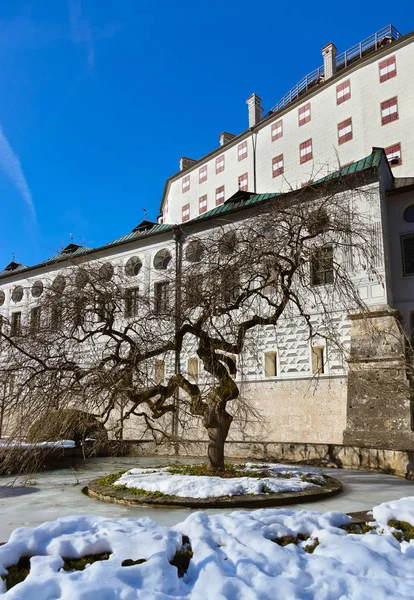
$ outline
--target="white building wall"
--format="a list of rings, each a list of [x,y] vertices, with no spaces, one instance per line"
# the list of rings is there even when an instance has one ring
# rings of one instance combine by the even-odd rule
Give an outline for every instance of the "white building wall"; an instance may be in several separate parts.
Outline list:
[[[414,39],[409,39],[404,42],[397,42],[374,54],[368,59],[359,61],[341,77],[334,77],[329,85],[317,89],[300,103],[292,103],[259,126],[253,132],[247,131],[212,155],[198,161],[196,165],[180,173],[170,181],[163,212],[164,222],[177,223],[182,222],[182,207],[190,203],[190,219],[199,215],[199,197],[207,193],[209,210],[215,207],[215,189],[225,184],[225,198],[228,198],[238,190],[238,177],[247,171],[249,176],[248,191],[254,191],[253,172],[253,141],[257,135],[256,174],[256,189],[257,193],[284,192],[291,188],[298,188],[311,179],[315,180],[343,165],[356,161],[370,154],[373,146],[386,148],[401,143],[402,165],[393,167],[395,177],[414,175],[414,79],[412,75],[414,63]],[[394,97],[398,99],[398,119],[382,126],[380,104]],[[379,75],[379,63],[392,56],[396,57],[396,76],[381,83]],[[352,139],[342,144],[338,144],[338,124],[352,117]],[[313,160],[300,164],[299,155],[299,144],[312,138]],[[351,97],[337,106],[336,93],[337,86],[350,79]],[[284,174],[272,177],[272,159],[282,153],[284,157]],[[298,110],[309,102],[311,106],[311,121],[299,127]],[[283,122],[283,137],[272,142],[271,127],[280,118]],[[238,162],[237,149],[242,141],[248,141],[248,158]],[[222,151],[225,155],[225,171],[216,175],[215,161]],[[198,184],[199,170],[205,163],[208,169],[208,181]],[[190,176],[190,190],[182,194],[182,178]]]

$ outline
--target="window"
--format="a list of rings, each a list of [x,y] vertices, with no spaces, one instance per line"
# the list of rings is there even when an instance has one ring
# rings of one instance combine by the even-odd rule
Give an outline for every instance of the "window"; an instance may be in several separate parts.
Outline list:
[[[201,274],[189,275],[186,280],[185,295],[185,299],[186,307],[190,309],[194,308],[202,304],[203,295],[203,291],[204,275]]]
[[[16,286],[13,290],[12,294],[12,298],[13,302],[17,303],[21,301],[23,297],[23,290],[22,286]]]
[[[216,174],[220,173],[220,172],[224,171],[225,167],[225,155],[223,154],[216,158]]]
[[[199,198],[199,214],[205,213],[207,210],[207,195],[204,195]]]
[[[317,285],[332,284],[334,279],[333,252],[332,246],[323,246],[323,247],[315,249],[312,254],[311,261],[311,282],[313,286]]]
[[[397,73],[396,68],[396,58],[397,57],[393,56],[379,63],[379,73],[380,83],[384,82],[391,78],[395,77]]]
[[[236,249],[237,243],[237,234],[233,231],[228,231],[219,239],[218,245],[219,253],[224,256],[228,256],[234,253]]]
[[[243,174],[238,177],[238,182],[239,190],[246,191],[248,190],[248,174],[246,173]]]
[[[139,287],[132,287],[125,290],[125,316],[128,317],[136,316],[138,312],[139,308]]]
[[[272,172],[273,178],[283,174],[284,170],[284,159],[283,154],[280,155],[272,159]]]
[[[412,204],[406,208],[404,212],[403,217],[406,222],[413,223],[414,221],[414,205]]]
[[[55,303],[51,305],[50,319],[50,323],[51,331],[54,332],[58,331],[61,327],[62,323],[62,309],[61,305]]]
[[[185,222],[189,220],[190,218],[190,204],[188,203],[182,207],[182,222]]]
[[[99,269],[99,276],[101,280],[101,281],[106,282],[110,281],[112,278],[114,274],[114,269],[113,265],[109,263],[104,263]]]
[[[271,129],[271,137],[272,141],[275,141],[283,136],[283,122],[281,118],[280,120],[279,120],[272,124]]]
[[[157,270],[163,270],[167,269],[172,259],[171,253],[166,249],[161,249],[163,250],[158,251],[155,256],[154,259],[154,268]]]
[[[298,112],[299,126],[301,126],[311,121],[311,107],[310,103],[308,103],[302,107],[298,109]]]
[[[312,346],[311,350],[312,364],[312,374],[324,374],[324,347],[320,346]]]
[[[31,309],[30,314],[30,331],[33,335],[34,334],[39,332],[41,327],[41,307],[35,307]]]
[[[350,80],[348,80],[336,86],[336,101],[337,105],[338,105],[350,99],[351,97],[351,91]]]
[[[158,385],[163,384],[165,379],[165,361],[161,359],[159,359],[155,361],[154,375],[155,384]]]
[[[200,184],[206,181],[207,181],[208,174],[207,169],[207,165],[203,165],[205,166],[200,167],[199,172],[199,182]]]
[[[76,327],[80,327],[84,325],[85,321],[85,317],[87,300],[85,297],[80,297],[75,299],[74,306],[74,324]]]
[[[37,298],[41,296],[43,292],[44,288],[42,281],[38,280],[33,284],[31,292],[32,296],[32,297]]]
[[[12,337],[15,336],[19,336],[21,333],[21,312],[13,312],[11,315],[11,327],[10,334]]]
[[[52,290],[56,293],[61,293],[64,291],[66,284],[66,280],[64,276],[60,275],[58,275],[54,280],[52,284]]]
[[[0,306],[2,306],[3,305],[5,301],[5,296],[6,298],[4,291],[2,290],[0,290]]]
[[[193,381],[196,382],[198,381],[199,373],[199,362],[198,357],[190,357],[187,362],[187,366],[188,378]]]
[[[186,175],[182,180],[182,193],[184,193],[190,190],[190,175]]]
[[[237,298],[240,292],[240,279],[239,274],[234,268],[226,267],[221,273],[220,291],[221,301],[225,304],[233,303]]]
[[[125,274],[129,277],[137,276],[140,271],[142,267],[142,263],[140,258],[138,256],[134,256],[130,258],[129,258],[125,266]]]
[[[247,145],[247,141],[245,141],[238,145],[238,161],[240,161],[246,158],[247,158],[248,152]]]
[[[313,156],[312,142],[312,138],[300,144],[299,150],[300,152],[300,164],[302,164],[310,160],[312,160]]]
[[[395,97],[381,103],[381,120],[382,126],[393,121],[398,120],[399,116],[398,115],[398,106],[397,97]]]
[[[82,290],[88,283],[89,279],[88,275],[86,271],[82,269],[78,269],[80,270],[76,273],[75,280],[75,284],[78,289]]]
[[[216,189],[216,206],[218,206],[224,203],[225,191],[225,190],[224,186],[222,186]]]
[[[266,352],[265,355],[265,365],[264,363],[265,375],[267,377],[276,377],[278,373],[277,366],[277,353],[273,351],[269,352]]]
[[[199,262],[203,256],[204,251],[204,247],[200,240],[195,239],[189,242],[187,246],[185,257],[187,261],[194,263]]]
[[[154,312],[157,314],[161,314],[167,312],[169,305],[169,282],[159,282],[155,283],[154,288]]]
[[[414,234],[409,234],[405,235],[401,235],[401,241],[402,263],[403,271],[403,276],[409,276],[414,275]]]
[[[386,148],[385,149],[385,153],[388,161],[391,168],[402,165],[401,144],[399,143],[393,145]]]
[[[352,118],[349,118],[344,121],[338,124],[338,142],[340,145],[348,141],[352,140],[353,135],[352,126]]]

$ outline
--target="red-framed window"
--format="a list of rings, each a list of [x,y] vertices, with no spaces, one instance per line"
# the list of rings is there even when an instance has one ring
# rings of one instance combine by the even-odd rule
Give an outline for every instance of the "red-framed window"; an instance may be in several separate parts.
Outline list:
[[[277,156],[272,159],[272,173],[273,177],[276,177],[284,173],[284,157],[282,153],[281,155]]]
[[[395,55],[389,58],[379,62],[379,75],[380,83],[384,82],[396,76],[397,74],[396,63],[396,59]]]
[[[385,153],[391,169],[402,164],[401,143],[397,143],[385,148]]]
[[[204,195],[199,198],[199,214],[201,214],[207,211],[207,195]]]
[[[381,103],[381,120],[382,126],[393,121],[398,120],[399,117],[398,112],[398,105],[397,96]]]
[[[215,194],[216,206],[218,206],[224,203],[225,195],[225,187],[223,186],[219,186],[221,187],[217,188]]]
[[[350,99],[351,97],[351,86],[349,78],[348,80],[336,86],[336,101],[337,105],[338,105]]]
[[[302,164],[312,159],[313,158],[313,154],[312,139],[310,139],[300,144],[299,149],[300,160],[300,164]]]
[[[225,155],[223,154],[216,158],[216,174],[220,173],[220,172],[224,171],[225,167]]]
[[[182,191],[183,193],[187,192],[190,188],[190,175],[186,175],[182,180]]]
[[[186,222],[186,221],[190,220],[190,204],[188,203],[182,207],[182,222]]]
[[[247,141],[244,141],[238,145],[238,161],[240,161],[248,157]]]
[[[345,120],[338,124],[338,141],[339,145],[340,145],[348,141],[352,140],[353,135],[352,124],[352,118],[349,118]]]
[[[238,177],[238,182],[239,190],[246,191],[248,190],[248,175],[246,172]]]
[[[203,165],[205,166],[200,167],[199,172],[199,182],[200,184],[206,181],[208,176],[207,167],[207,165]]]
[[[283,137],[283,120],[281,119],[272,124],[271,129],[271,137],[272,141],[274,141],[282,137]]]
[[[311,120],[311,107],[310,103],[308,103],[298,109],[298,114],[299,126],[301,126],[307,123]]]

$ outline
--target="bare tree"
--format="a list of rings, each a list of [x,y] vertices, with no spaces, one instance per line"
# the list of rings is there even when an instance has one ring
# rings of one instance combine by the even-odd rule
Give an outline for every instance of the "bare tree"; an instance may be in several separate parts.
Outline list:
[[[187,414],[200,418],[208,436],[208,461],[212,470],[224,469],[224,446],[233,418],[229,404],[240,401],[240,379],[243,375],[243,356],[254,354],[255,342],[263,326],[277,327],[280,318],[295,319],[306,327],[309,338],[328,340],[333,352],[345,357],[347,352],[331,314],[338,310],[367,310],[357,292],[356,280],[361,273],[376,273],[383,265],[381,246],[373,233],[372,217],[379,202],[378,194],[366,183],[339,179],[328,184],[290,193],[239,211],[236,197],[226,218],[190,223],[184,227],[174,227],[175,257],[167,250],[156,257],[162,276],[156,278],[150,289],[130,286],[127,274],[116,271],[110,263],[96,259],[64,267],[56,278],[47,284],[27,323],[11,323],[3,325],[0,372],[3,379],[15,382],[3,412],[13,416],[13,435],[23,432],[28,423],[51,411],[73,407],[97,416],[107,427],[116,414],[114,436],[121,438],[123,425],[131,416],[139,416],[152,431],[165,435],[165,427],[158,425],[169,415]],[[202,370],[194,363],[192,372],[182,372],[182,358],[197,354]],[[133,273],[142,269],[142,264],[130,264]]]

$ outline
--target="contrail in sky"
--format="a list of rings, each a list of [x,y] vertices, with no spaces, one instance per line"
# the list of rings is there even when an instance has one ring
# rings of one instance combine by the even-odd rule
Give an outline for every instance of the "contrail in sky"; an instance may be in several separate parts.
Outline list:
[[[19,157],[17,155],[11,146],[0,124],[0,168],[11,181],[22,197],[28,208],[33,219],[36,220],[36,214],[31,192],[22,169]]]

